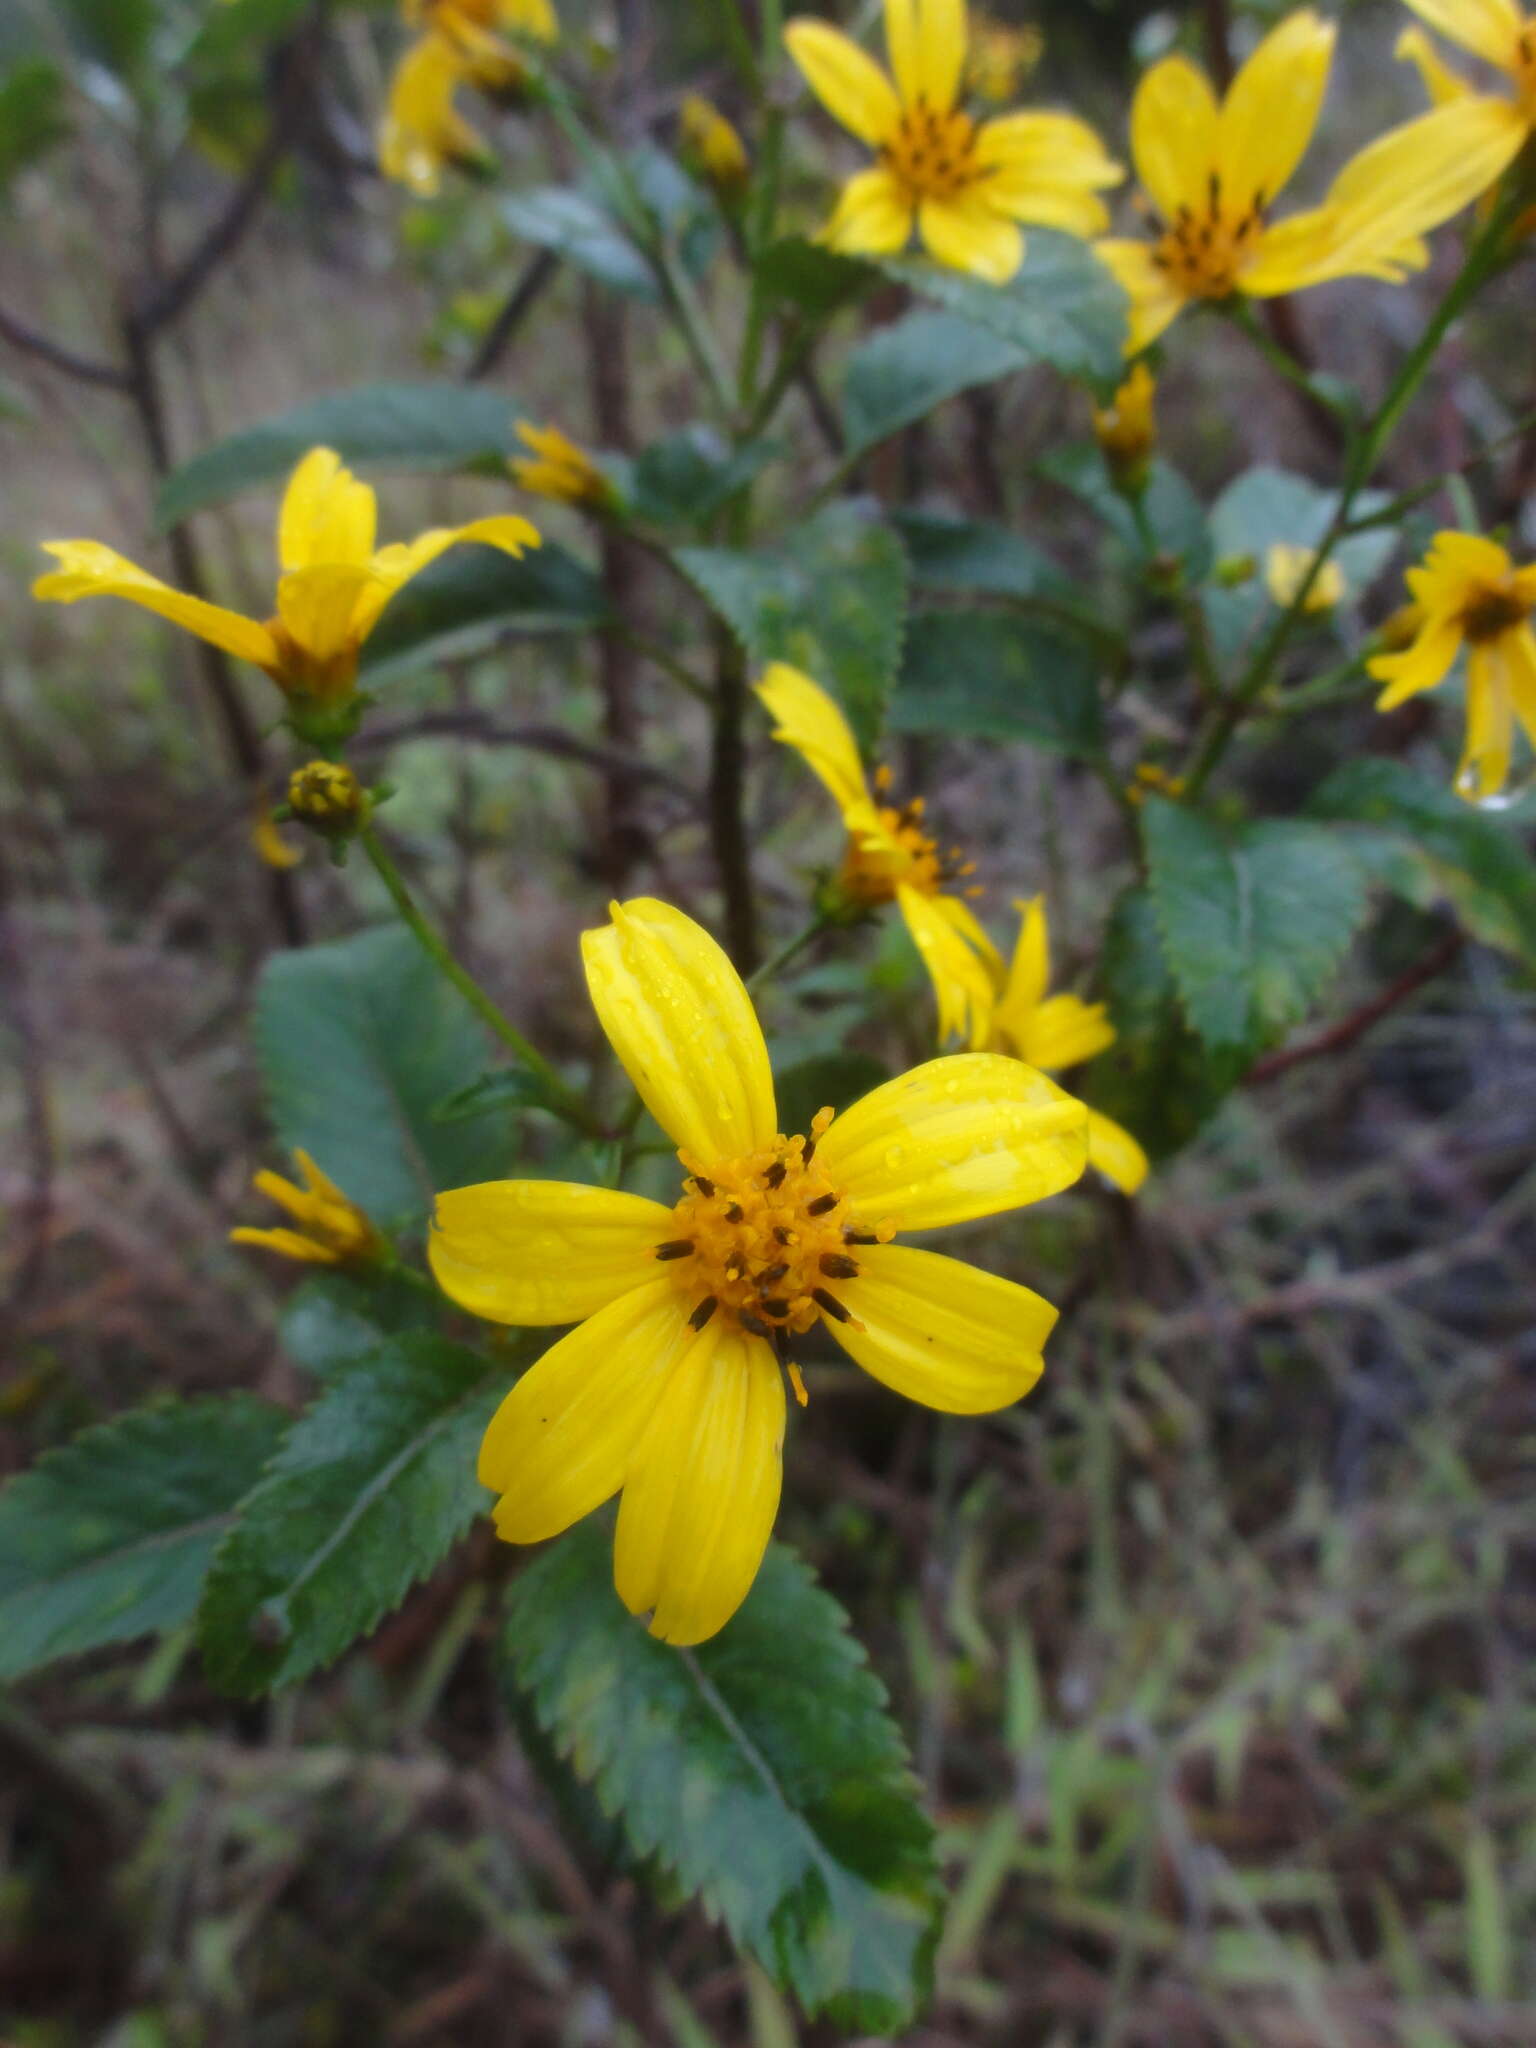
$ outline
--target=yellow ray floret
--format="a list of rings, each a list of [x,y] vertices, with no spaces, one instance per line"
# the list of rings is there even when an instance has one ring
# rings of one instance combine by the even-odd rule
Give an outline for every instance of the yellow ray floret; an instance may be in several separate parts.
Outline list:
[[[615,488],[592,455],[553,425],[541,428],[521,420],[515,431],[529,454],[512,458],[510,467],[513,480],[523,489],[553,500],[597,510],[606,509],[616,504]]]
[[[1390,131],[1346,163],[1321,205],[1274,224],[1271,211],[1313,138],[1331,66],[1336,31],[1309,7],[1289,15],[1259,44],[1220,103],[1203,71],[1180,55],[1153,65],[1138,85],[1132,108],[1131,140],[1136,172],[1160,226],[1153,240],[1111,238],[1095,245],[1131,298],[1130,354],[1152,343],[1186,305],[1242,294],[1269,297],[1353,274],[1398,281],[1426,260],[1422,237],[1473,201],[1500,176],[1519,148],[1524,133],[1503,102],[1464,97]]]
[[[379,167],[385,176],[403,185],[422,198],[437,194],[445,168],[490,161],[481,136],[456,108],[458,88],[475,77],[474,67],[454,43],[433,33],[420,38],[403,54],[393,74],[386,108],[378,129]]]
[[[1384,712],[1443,682],[1464,649],[1467,657],[1467,726],[1464,750],[1454,783],[1458,793],[1473,801],[1497,800],[1508,784],[1517,723],[1536,748],[1536,564],[1516,567],[1505,548],[1484,537],[1448,530],[1436,535],[1422,564],[1407,573],[1412,600],[1415,632],[1407,647],[1372,658],[1367,672],[1387,685],[1376,704]]]
[[[410,542],[375,548],[376,501],[373,490],[349,473],[334,450],[317,446],[302,459],[289,480],[278,519],[277,540],[280,571],[274,615],[263,623],[175,590],[100,543],[77,540],[43,543],[60,566],[34,582],[33,595],[40,600],[70,603],[86,597],[116,596],[168,619],[213,644],[264,669],[290,699],[337,703],[354,694],[359,653],[390,600],[408,580],[453,545],[474,542],[517,556],[540,543],[536,530],[522,518],[502,514],[454,528],[431,529]]]
[[[1297,543],[1275,542],[1267,551],[1264,564],[1265,583],[1271,597],[1281,608],[1290,608],[1312,568],[1318,551]],[[1331,610],[1348,595],[1348,585],[1342,568],[1336,559],[1330,558],[1313,578],[1303,607],[1306,612],[1319,613]]]
[[[1088,124],[1065,114],[1022,112],[978,122],[959,104],[967,60],[968,26],[964,0],[886,0],[884,13],[889,74],[848,37],[817,18],[797,18],[785,28],[786,47],[811,89],[840,125],[877,152],[877,164],[851,177],[822,236],[830,247],[851,255],[893,254],[905,249],[915,234],[930,255],[943,264],[1001,284],[1013,276],[1023,257],[1020,223],[1037,223],[1087,238],[1101,231],[1108,219],[1099,193],[1123,177]]]
[[[948,1412],[978,1413],[1014,1402],[1035,1383],[1055,1309],[1025,1288],[935,1253],[892,1243],[899,1230],[934,1228],[1008,1211],[1056,1192],[1080,1176],[1087,1152],[1087,1111],[1023,1062],[980,1053],[936,1060],[878,1088],[840,1116],[822,1109],[805,1134],[781,1134],[766,1046],[747,991],[721,948],[684,914],[652,898],[613,905],[610,923],[582,938],[588,988],[614,1053],[678,1151],[682,1182],[672,1207],[622,1192],[546,1181],[490,1183],[439,1195],[428,1252],[440,1286],[468,1311],[498,1323],[575,1326],[512,1389],[485,1433],[479,1467],[503,1539],[522,1544],[552,1536],[620,1492],[614,1575],[620,1596],[666,1642],[700,1642],[725,1625],[751,1587],[778,1509],[786,1412],[785,1379],[804,1397],[788,1346],[820,1323],[861,1367],[907,1397]]]
[[[1406,0],[1406,4],[1434,31],[1502,74],[1512,94],[1501,102],[1529,133],[1536,125],[1536,16],[1513,0]],[[1443,61],[1433,43],[1419,29],[1404,30],[1395,49],[1398,57],[1415,64],[1433,101],[1440,103],[1478,94],[1475,86]]]
[[[853,912],[894,901],[928,969],[938,1001],[941,1040],[955,1035],[976,1043],[991,1009],[996,950],[956,885],[974,870],[955,848],[945,851],[925,828],[922,798],[898,808],[872,793],[852,731],[837,704],[810,677],[784,663],[774,663],[764,672],[756,693],[774,720],[774,737],[796,750],[835,800],[848,834],[848,845],[836,892]],[[887,777],[880,771],[881,797]]]
[[[679,153],[700,178],[727,199],[739,196],[749,182],[751,166],[746,148],[736,128],[709,100],[694,92],[684,97],[678,112]]]
[[[288,1213],[296,1227],[257,1228],[243,1227],[230,1231],[231,1242],[260,1246],[300,1262],[328,1265],[356,1264],[375,1257],[382,1243],[368,1218],[316,1164],[307,1152],[297,1148],[293,1155],[303,1180],[302,1187],[267,1169],[253,1176],[253,1186]]]

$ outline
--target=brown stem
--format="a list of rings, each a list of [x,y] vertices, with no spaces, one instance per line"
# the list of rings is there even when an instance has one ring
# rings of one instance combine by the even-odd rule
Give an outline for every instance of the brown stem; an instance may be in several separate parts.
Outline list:
[[[560,259],[550,250],[540,250],[530,260],[518,277],[463,373],[465,382],[475,382],[487,377],[497,365],[519,329],[558,272]]]
[[[1204,0],[1205,40],[1208,67],[1219,92],[1224,93],[1232,81],[1234,73],[1230,37],[1230,12],[1228,0]]]
[[[1244,1086],[1258,1085],[1295,1066],[1343,1050],[1363,1036],[1368,1029],[1422,987],[1439,976],[1457,957],[1465,945],[1465,934],[1459,930],[1452,930],[1376,997],[1333,1026],[1293,1046],[1280,1049],[1257,1062],[1245,1077]]]
[[[128,390],[128,374],[121,367],[88,359],[53,341],[0,306],[0,338],[19,352],[34,356],[77,381],[103,386],[121,391]]]
[[[28,1163],[28,1187],[17,1213],[17,1257],[0,1320],[0,1333],[10,1338],[25,1306],[41,1282],[47,1259],[51,1232],[55,1159],[43,1039],[32,1004],[26,952],[11,915],[11,886],[3,846],[0,842],[0,982],[7,992],[4,1010],[17,1043],[23,1096],[23,1124]]]
[[[709,790],[711,837],[723,899],[726,946],[741,975],[750,975],[757,963],[756,915],[744,814],[746,677],[745,658],[724,625],[717,628],[717,669]]]

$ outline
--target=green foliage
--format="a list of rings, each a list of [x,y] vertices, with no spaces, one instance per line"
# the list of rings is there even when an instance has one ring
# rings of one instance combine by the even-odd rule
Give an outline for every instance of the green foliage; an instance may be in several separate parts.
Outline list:
[[[862,504],[849,500],[829,504],[775,544],[754,549],[684,548],[675,553],[679,565],[728,624],[755,666],[779,659],[797,665],[840,699],[863,748],[874,745],[900,660],[907,587],[906,556],[897,537]]]
[[[287,1419],[280,1411],[243,1393],[149,1406],[87,1430],[10,1481],[0,1493],[0,1679],[15,1679],[56,1659],[180,1627],[192,1616],[214,1546],[281,1441]]]
[[[1330,980],[1367,907],[1366,876],[1341,834],[1323,825],[1299,821],[1259,821],[1225,835],[1209,818],[1159,797],[1149,797],[1142,810],[1150,887],[1166,958],[1194,1029],[1212,1048],[1257,1054],[1302,1019]]]
[[[1197,582],[1208,573],[1214,560],[1214,547],[1204,509],[1183,475],[1162,457],[1153,458],[1138,512],[1116,487],[1101,452],[1095,443],[1079,442],[1050,449],[1037,465],[1040,473],[1076,497],[1104,523],[1139,568],[1163,567],[1164,562],[1178,566],[1186,583]]]
[[[451,550],[410,581],[390,603],[364,648],[359,674],[366,687],[481,649],[502,635],[534,636],[584,632],[604,625],[609,613],[601,582],[587,566],[557,544],[547,542],[517,559],[493,548],[472,546]]]
[[[69,133],[65,80],[54,64],[42,59],[20,61],[0,75],[0,193],[4,192],[17,175],[42,157]]]
[[[481,470],[500,475],[515,445],[516,404],[504,392],[443,382],[392,382],[357,386],[306,403],[221,440],[178,466],[161,485],[154,510],[157,527],[164,532],[196,510],[225,502],[254,487],[283,479],[311,447],[328,444],[350,463],[402,471],[432,472]]]
[[[631,509],[636,519],[658,526],[697,529],[723,508],[735,494],[756,477],[780,450],[773,443],[753,442],[732,449],[712,427],[695,422],[650,444],[633,463],[631,474]]]
[[[1342,764],[1310,798],[1309,814],[1345,827],[1338,834],[1375,880],[1422,908],[1448,901],[1474,938],[1536,964],[1536,865],[1528,848],[1528,822],[1478,809],[1459,798],[1448,784],[1428,780],[1398,761],[1364,758]]]
[[[753,280],[766,306],[792,308],[810,320],[824,320],[854,301],[879,282],[879,272],[867,262],[838,253],[800,236],[788,236],[772,242],[753,263]]]
[[[544,1077],[526,1069],[515,1067],[498,1067],[486,1071],[444,1099],[433,1111],[434,1120],[440,1123],[458,1123],[496,1112],[516,1114],[529,1109],[544,1109],[555,1115],[565,1115],[565,1106],[552,1093]]]
[[[861,453],[908,425],[923,418],[950,397],[1026,366],[1033,359],[1015,344],[952,312],[921,308],[875,332],[854,350],[847,368],[843,392],[843,417],[849,454]]]
[[[434,1117],[435,1108],[484,1061],[484,1033],[463,1001],[403,929],[381,927],[339,942],[273,955],[263,974],[256,1000],[255,1033],[274,1128],[285,1148],[304,1148],[344,1191],[379,1220],[420,1215],[435,1190],[494,1178],[508,1167],[508,1140],[499,1118],[445,1125]]]
[[[280,1342],[289,1359],[319,1380],[330,1380],[378,1348],[389,1337],[410,1331],[436,1329],[442,1304],[433,1289],[401,1274],[382,1272],[353,1273],[341,1268],[312,1272],[284,1303],[279,1322]]]
[[[1232,588],[1212,588],[1204,594],[1207,616],[1217,651],[1229,656],[1235,653],[1275,604],[1266,583],[1266,562],[1271,548],[1285,544],[1313,549],[1322,541],[1338,509],[1338,492],[1325,490],[1304,477],[1263,464],[1235,479],[1218,498],[1210,513],[1210,529],[1218,559],[1251,558],[1255,569],[1249,581]],[[1345,576],[1348,598],[1358,598],[1382,570],[1398,542],[1391,527],[1351,536],[1337,543],[1331,557]],[[1383,493],[1367,492],[1356,500],[1355,517],[1366,517],[1386,501]]]
[[[791,1065],[776,1076],[776,1091],[780,1124],[787,1134],[808,1132],[813,1118],[822,1107],[830,1107],[840,1113],[890,1077],[887,1068],[869,1054],[850,1049],[813,1056]]]
[[[600,283],[627,296],[653,301],[660,295],[652,265],[608,209],[590,194],[570,187],[545,187],[504,196],[498,204],[503,220],[516,236],[555,254]]]
[[[512,1376],[507,1369],[433,1335],[418,1332],[388,1340],[339,1378],[299,1420],[214,1556],[199,1614],[198,1637],[210,1676],[221,1688],[246,1697],[287,1685],[328,1664],[399,1604],[412,1584],[435,1569],[489,1499],[473,1477],[480,1438]]]
[[[1003,526],[926,510],[903,510],[892,519],[907,549],[914,585],[919,589],[954,593],[965,592],[1022,600],[1043,597],[1055,602],[1072,603],[1078,588],[1047,554],[1023,536]]]
[[[155,0],[62,0],[60,12],[68,32],[83,54],[124,79],[134,79],[145,67],[157,25]]]
[[[912,617],[901,681],[890,707],[890,724],[898,731],[1026,741],[1078,758],[1095,758],[1103,751],[1098,660],[1085,640],[1070,631],[1007,611],[920,611]]]
[[[751,1593],[725,1631],[690,1653],[654,1642],[623,1609],[612,1589],[608,1531],[594,1518],[568,1534],[524,1572],[508,1598],[506,1661],[558,1747],[622,1823],[636,1854],[653,1859],[691,1891],[806,2009],[859,2032],[893,2033],[908,2023],[928,1989],[936,1924],[936,1885],[930,1825],[917,1806],[898,1733],[885,1712],[885,1695],[847,1631],[843,1613],[792,1553],[772,1545]]]

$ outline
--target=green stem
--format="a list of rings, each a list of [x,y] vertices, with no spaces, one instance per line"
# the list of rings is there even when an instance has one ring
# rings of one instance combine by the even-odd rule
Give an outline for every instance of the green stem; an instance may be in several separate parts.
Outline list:
[[[818,913],[814,920],[754,971],[747,981],[749,992],[755,994],[778,976],[781,971],[807,947],[830,927],[830,920],[824,915]]]
[[[389,894],[401,918],[430,959],[498,1039],[512,1052],[519,1062],[538,1077],[562,1115],[589,1135],[606,1135],[583,1100],[572,1091],[549,1061],[528,1041],[456,959],[441,936],[421,911],[371,823],[362,826],[357,838]]]
[[[735,398],[729,376],[691,280],[673,245],[664,239],[650,246],[683,338],[720,411],[727,420],[734,418]]]

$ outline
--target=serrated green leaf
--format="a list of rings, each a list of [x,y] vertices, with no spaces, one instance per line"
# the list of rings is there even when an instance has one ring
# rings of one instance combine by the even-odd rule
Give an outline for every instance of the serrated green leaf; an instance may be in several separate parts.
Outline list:
[[[69,132],[67,89],[58,67],[43,59],[23,61],[8,69],[0,80],[0,193],[20,173],[58,144]]]
[[[1231,588],[1211,588],[1204,597],[1207,620],[1219,656],[1231,659],[1275,606],[1265,578],[1270,549],[1281,544],[1312,548],[1320,544],[1337,510],[1338,495],[1301,476],[1264,464],[1234,479],[1210,509],[1210,530],[1217,559],[1251,558],[1255,571],[1248,581]],[[1349,596],[1359,597],[1379,573],[1397,545],[1397,534],[1389,528],[1357,535],[1339,542],[1332,557],[1344,575]],[[1371,492],[1357,498],[1357,514],[1364,517],[1387,501],[1384,493]]]
[[[696,422],[649,445],[634,462],[631,478],[631,506],[636,517],[653,525],[697,528],[758,475],[778,451],[776,444],[758,441],[734,449],[712,428]]]
[[[1145,568],[1156,555],[1169,556],[1182,565],[1186,580],[1194,583],[1207,575],[1214,560],[1214,546],[1204,510],[1184,476],[1162,457],[1153,458],[1141,507],[1146,532],[1127,500],[1116,490],[1101,452],[1094,443],[1072,443],[1050,449],[1037,465],[1039,473],[1067,490],[1089,509],[1111,530],[1136,563]]]
[[[857,347],[848,361],[842,397],[843,419],[849,455],[860,453],[927,415],[946,400],[967,389],[994,381],[1034,361],[1021,348],[955,313],[924,307],[877,331]]]
[[[1083,380],[1107,398],[1123,377],[1128,305],[1122,288],[1084,242],[1051,229],[1028,228],[1024,263],[1013,279],[1001,287],[934,263],[912,258],[889,259],[881,266],[921,296],[954,312],[1020,350],[1029,360],[1047,363],[1068,377]]]
[[[1342,836],[1378,882],[1423,908],[1449,901],[1472,936],[1525,960],[1536,961],[1536,867],[1526,846],[1527,821],[1481,811],[1457,797],[1448,783],[1432,782],[1396,760],[1364,758],[1341,765],[1312,797],[1307,808],[1312,817],[1332,820],[1344,828]]]
[[[793,236],[774,241],[753,264],[753,278],[767,305],[789,305],[818,322],[856,300],[880,281],[879,271],[865,261],[839,254],[803,237]]]
[[[234,1511],[280,1443],[289,1418],[267,1403],[239,1394],[155,1405],[87,1430],[10,1481],[0,1493],[0,1678],[13,1679],[55,1660],[180,1627],[191,1618],[216,1543],[232,1522]]]
[[[407,584],[391,602],[364,648],[359,674],[368,688],[450,657],[473,653],[503,635],[548,635],[595,630],[610,616],[602,584],[593,571],[557,544],[547,542],[518,559],[489,547],[469,546],[450,551]]]
[[[1033,742],[1076,758],[1091,758],[1102,752],[1103,738],[1097,662],[1086,642],[1069,632],[1007,611],[921,611],[912,617],[900,685],[891,702],[889,720],[893,730]]]
[[[282,1449],[215,1553],[199,1611],[198,1640],[212,1681],[235,1694],[249,1696],[287,1685],[332,1662],[397,1606],[412,1585],[435,1569],[491,1498],[474,1477],[480,1437],[512,1377],[507,1369],[433,1335],[407,1333],[358,1361],[294,1424]]]
[[[436,1329],[442,1309],[434,1290],[391,1273],[355,1274],[339,1269],[312,1272],[285,1301],[279,1319],[279,1340],[288,1358],[317,1379],[331,1380],[392,1337],[410,1331]]]
[[[504,392],[443,382],[400,383],[360,385],[307,403],[222,440],[184,462],[162,482],[155,506],[155,524],[162,532],[199,509],[223,503],[256,486],[283,479],[311,447],[330,445],[347,461],[361,466],[433,473],[502,465],[514,449],[514,426],[520,410]]]
[[[609,1533],[600,1517],[573,1530],[524,1572],[509,1597],[504,1654],[544,1726],[624,1827],[634,1849],[674,1874],[807,2010],[853,2030],[886,2033],[907,2026],[928,1990],[938,1905],[931,1827],[916,1803],[899,1735],[841,1610],[783,1546],[771,1545],[748,1600],[721,1634],[683,1654],[655,1641],[625,1612],[612,1589]]]
[[[900,657],[907,591],[907,558],[896,536],[861,502],[848,500],[829,504],[775,545],[752,550],[685,548],[674,553],[679,566],[731,628],[754,665],[780,659],[800,667],[840,699],[861,744],[867,751],[876,741]]]
[[[1258,1053],[1305,1017],[1331,977],[1367,908],[1366,876],[1338,831],[1306,822],[1262,821],[1225,836],[1208,818],[1154,795],[1143,806],[1143,830],[1151,891],[1164,952],[1192,1025],[1210,1047]]]
[[[572,187],[546,187],[504,196],[499,204],[502,217],[515,236],[556,254],[601,283],[628,296],[654,301],[659,295],[655,275],[650,263],[612,214],[596,197]]]
[[[434,1108],[485,1063],[485,1035],[461,997],[444,982],[408,932],[387,925],[338,942],[274,955],[263,974],[256,998],[255,1032],[273,1124],[285,1148],[305,1148],[346,1193],[379,1222],[421,1214],[435,1191],[495,1177],[510,1164],[507,1131],[499,1118],[444,1126],[433,1119]]]
[[[920,589],[950,592],[967,592],[1025,600],[1039,596],[1070,603],[1078,597],[1078,588],[1048,555],[1022,536],[1002,526],[929,511],[905,510],[894,513],[892,522],[907,548],[914,584]]]

